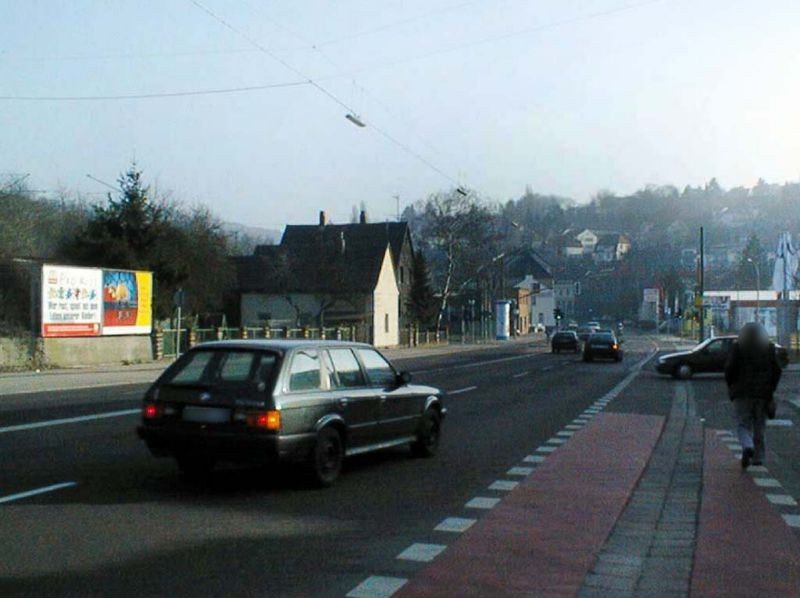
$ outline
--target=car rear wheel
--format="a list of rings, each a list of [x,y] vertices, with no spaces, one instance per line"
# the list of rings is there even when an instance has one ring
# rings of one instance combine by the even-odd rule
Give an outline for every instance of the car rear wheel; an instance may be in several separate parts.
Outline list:
[[[431,457],[436,454],[440,442],[441,432],[441,417],[438,412],[433,409],[429,409],[423,414],[416,440],[411,445],[412,455],[416,457]]]
[[[678,379],[685,380],[691,378],[693,374],[693,370],[690,364],[682,363],[677,366],[675,370],[675,375]]]
[[[309,466],[309,472],[312,483],[319,487],[327,487],[334,483],[341,473],[344,456],[344,448],[341,435],[335,428],[328,426],[319,431],[314,449],[311,456]]]

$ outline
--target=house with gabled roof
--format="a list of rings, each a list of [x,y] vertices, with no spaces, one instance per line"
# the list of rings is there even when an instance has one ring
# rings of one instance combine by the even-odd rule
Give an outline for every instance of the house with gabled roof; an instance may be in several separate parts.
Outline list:
[[[237,272],[242,326],[294,326],[326,327],[342,325],[365,326],[373,343],[379,346],[398,345],[400,327],[406,312],[413,276],[413,248],[407,222],[368,223],[363,211],[359,223],[337,225],[329,223],[323,211],[318,225],[289,225],[285,229],[279,245],[257,247],[253,255],[238,262]]]

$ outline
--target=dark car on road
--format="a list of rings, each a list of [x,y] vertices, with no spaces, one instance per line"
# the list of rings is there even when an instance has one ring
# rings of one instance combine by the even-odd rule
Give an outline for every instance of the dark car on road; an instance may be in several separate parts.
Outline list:
[[[576,332],[571,330],[563,330],[555,333],[551,340],[551,349],[553,353],[559,353],[564,350],[573,352],[575,353],[580,352],[580,341]]]
[[[623,351],[619,342],[613,333],[608,332],[592,333],[584,344],[583,355],[583,360],[589,362],[599,358],[603,358],[612,359],[619,362],[623,360]]]
[[[689,351],[685,351],[668,354],[659,357],[655,368],[659,373],[673,376],[680,379],[689,379],[696,373],[719,373],[723,372],[731,347],[737,336],[720,336],[705,340]],[[783,368],[788,364],[788,353],[784,347],[776,344],[776,353],[779,362]]]
[[[314,483],[326,487],[338,477],[344,457],[407,444],[415,456],[431,456],[437,451],[445,410],[440,389],[410,383],[410,374],[400,373],[371,345],[331,341],[248,341],[207,342],[191,349],[157,379],[145,394],[138,433],[155,456],[175,458],[182,472],[195,476],[207,473],[220,461],[263,464],[292,463],[301,465]]]

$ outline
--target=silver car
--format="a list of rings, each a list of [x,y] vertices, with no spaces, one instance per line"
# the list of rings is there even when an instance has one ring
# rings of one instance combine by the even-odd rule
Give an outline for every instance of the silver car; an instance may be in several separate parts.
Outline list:
[[[371,345],[337,341],[247,340],[204,343],[184,354],[155,381],[145,394],[138,433],[155,456],[175,458],[182,473],[195,476],[209,473],[218,461],[254,463],[296,463],[303,466],[314,484],[328,486],[340,475],[344,457],[407,444],[415,456],[432,457],[439,446],[441,427],[446,411],[442,400],[443,392],[437,388],[411,384],[410,374],[398,371]]]

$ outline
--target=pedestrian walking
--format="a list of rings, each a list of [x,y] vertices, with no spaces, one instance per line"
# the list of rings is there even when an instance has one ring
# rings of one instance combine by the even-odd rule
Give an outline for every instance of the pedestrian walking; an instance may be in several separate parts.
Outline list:
[[[742,449],[741,466],[745,469],[751,465],[761,465],[765,457],[765,430],[767,418],[774,418],[775,412],[774,393],[779,382],[782,371],[777,359],[775,348],[762,325],[756,322],[744,324],[737,340],[733,343],[725,368],[725,376],[730,398],[733,403],[737,425],[737,432]]]

